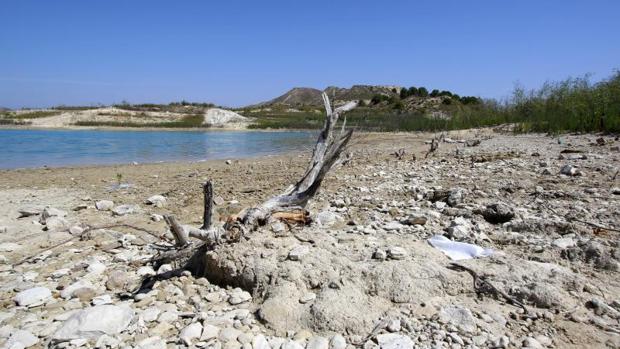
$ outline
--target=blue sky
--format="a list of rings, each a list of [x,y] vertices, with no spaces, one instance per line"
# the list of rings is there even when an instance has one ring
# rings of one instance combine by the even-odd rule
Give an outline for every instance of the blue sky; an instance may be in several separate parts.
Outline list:
[[[595,81],[606,77],[620,67],[620,1],[424,1],[322,1],[181,1],[133,0],[129,1],[3,0],[0,4],[0,105],[13,108],[67,105],[109,104],[126,100],[133,103],[178,101],[182,100],[212,102],[222,105],[239,106],[272,98],[295,86],[323,88],[332,85],[346,87],[355,84],[390,84],[445,89],[464,95],[500,98],[508,95],[517,81],[529,89],[546,81],[592,73]]]

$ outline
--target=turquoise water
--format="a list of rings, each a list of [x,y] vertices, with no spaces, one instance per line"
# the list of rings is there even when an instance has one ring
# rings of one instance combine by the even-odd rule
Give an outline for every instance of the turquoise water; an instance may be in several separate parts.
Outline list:
[[[266,132],[238,131],[133,131],[77,130],[0,129],[0,168],[4,169],[41,167],[46,166],[53,167],[83,165],[121,164],[130,162],[149,163],[164,161],[192,161],[249,157],[278,154],[292,151],[311,149],[316,137],[316,133],[300,131]]]

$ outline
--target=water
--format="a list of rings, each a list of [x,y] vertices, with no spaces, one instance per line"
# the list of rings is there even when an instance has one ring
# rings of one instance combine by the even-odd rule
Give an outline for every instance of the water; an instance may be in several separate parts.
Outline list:
[[[119,131],[97,130],[55,130],[21,129],[0,129],[0,169],[41,167],[46,166],[52,167],[82,165],[118,164],[135,162],[142,163],[150,163],[164,161],[190,161],[249,157],[279,154],[292,151],[311,149],[316,137],[315,133],[302,131],[264,132],[242,131]]]

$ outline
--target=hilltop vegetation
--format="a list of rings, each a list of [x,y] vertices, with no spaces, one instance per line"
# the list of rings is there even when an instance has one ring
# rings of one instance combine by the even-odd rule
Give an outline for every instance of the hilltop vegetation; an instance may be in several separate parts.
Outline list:
[[[611,77],[598,83],[591,83],[588,77],[571,78],[558,82],[547,82],[541,88],[527,91],[517,86],[508,100],[500,101],[470,96],[460,96],[450,91],[434,89],[429,92],[425,87],[408,87],[355,86],[350,89],[329,88],[324,90],[337,105],[348,100],[359,100],[360,106],[347,114],[347,125],[365,130],[382,131],[413,131],[428,130],[433,131],[463,129],[514,123],[516,132],[564,132],[568,131],[587,132],[595,131],[620,132],[620,72],[614,72]],[[320,90],[296,88],[273,100],[256,106],[242,109],[242,113],[258,118],[253,128],[319,128],[324,116],[321,109]]]

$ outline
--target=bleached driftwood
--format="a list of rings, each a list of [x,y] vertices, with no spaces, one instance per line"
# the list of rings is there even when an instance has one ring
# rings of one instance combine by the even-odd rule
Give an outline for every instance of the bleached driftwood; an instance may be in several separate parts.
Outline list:
[[[225,241],[237,241],[244,233],[251,231],[264,224],[271,218],[300,222],[304,222],[308,219],[303,210],[307,203],[317,192],[323,180],[328,172],[338,160],[340,155],[350,140],[353,132],[352,130],[346,130],[346,118],[343,122],[342,127],[337,134],[334,130],[341,114],[356,107],[358,102],[354,101],[332,110],[328,96],[323,92],[323,99],[326,112],[326,118],[325,123],[315,145],[310,163],[306,171],[300,180],[280,194],[270,198],[257,206],[243,210],[235,217],[230,218],[224,227],[211,227],[212,200],[213,190],[211,182],[207,182],[203,189],[205,201],[203,225],[200,229],[178,224],[174,216],[164,216],[175,238],[176,246],[180,248],[187,247],[189,243],[189,237],[198,239],[209,245],[218,244]]]

